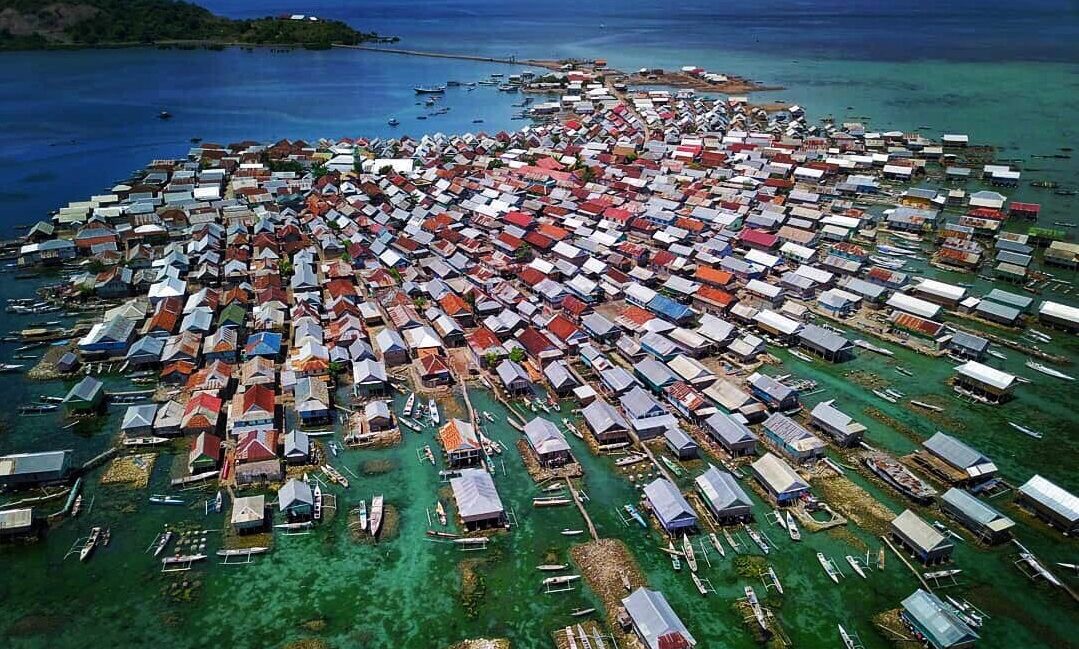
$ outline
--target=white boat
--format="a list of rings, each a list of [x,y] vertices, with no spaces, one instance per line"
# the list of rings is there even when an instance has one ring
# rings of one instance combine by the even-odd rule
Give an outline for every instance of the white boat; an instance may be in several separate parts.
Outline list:
[[[182,499],[172,496],[160,494],[154,494],[149,498],[149,502],[153,504],[176,505],[182,505],[185,503]]]
[[[332,482],[336,483],[347,489],[349,486],[349,482],[345,476],[339,472],[336,468],[329,464],[323,464],[320,468]]]
[[[698,590],[702,595],[707,595],[707,589],[702,581],[695,572],[691,572],[691,578],[694,584]]]
[[[755,618],[762,629],[767,629],[767,622],[757,597],[752,587],[746,586],[744,589],[747,601],[753,613]]]
[[[549,572],[555,572],[563,570],[567,568],[569,564],[542,564],[537,566],[537,570]]]
[[[851,555],[846,555],[846,559],[849,564],[854,572],[859,576],[864,579],[868,578],[862,567],[857,559]]]
[[[377,536],[383,521],[384,511],[384,496],[380,494],[373,497],[372,502],[369,521],[370,525],[370,532],[372,536]]]
[[[313,516],[315,520],[320,520],[322,515],[323,496],[321,488],[316,482],[313,491]]]
[[[591,642],[588,636],[585,632],[581,624],[576,625],[578,636],[581,641],[583,649],[593,649]]]
[[[698,567],[692,544],[687,534],[683,533],[683,552],[691,572],[696,572]]]
[[[770,548],[768,544],[758,532],[743,522],[743,526],[749,536],[757,545],[765,555],[769,554]]]
[[[583,530],[577,529],[564,528],[561,532],[562,535],[567,536],[575,536],[583,534]]]
[[[782,595],[784,592],[782,585],[778,577],[775,572],[773,567],[770,566],[767,571],[767,573],[771,579],[772,583],[778,593]]]
[[[1069,381],[1075,381],[1074,377],[1032,360],[1028,359],[1024,365],[1029,368],[1049,376]]]
[[[80,549],[79,556],[80,561],[85,561],[93,551],[101,535],[102,529],[99,527],[93,527],[89,535],[82,548]]]
[[[162,564],[166,565],[190,563],[207,559],[207,555],[199,553],[199,554],[178,555],[176,556],[166,557],[162,559]]]
[[[124,446],[150,446],[162,444],[169,441],[167,438],[150,436],[146,436],[142,437],[138,437],[126,438],[122,441]]]
[[[567,645],[569,649],[578,649],[575,636],[573,630],[571,626],[565,627],[565,631],[567,639]]]
[[[725,557],[725,550],[718,536],[714,533],[709,533],[709,538],[713,546],[717,551],[721,557]]]
[[[925,573],[924,577],[928,579],[938,580],[956,576],[963,571],[960,569],[950,569],[946,570]]]
[[[876,389],[872,390],[873,394],[886,401],[890,403],[897,403],[897,399],[894,397],[880,390]]]
[[[484,545],[489,542],[489,538],[485,536],[480,536],[478,537],[468,537],[452,539],[452,542],[461,545]]]
[[[301,521],[303,522],[283,523],[274,525],[274,528],[286,530],[300,530],[307,529],[313,526],[312,521]]]
[[[627,455],[617,459],[614,462],[616,466],[627,466],[641,462],[647,459],[646,455],[642,453],[631,453]]]
[[[1007,356],[1000,352],[992,349],[988,349],[987,352],[989,355],[1001,360],[1007,360]]]
[[[155,541],[153,555],[155,557],[159,556],[165,549],[173,536],[173,531],[165,531],[157,537]]]
[[[885,356],[894,356],[894,353],[890,350],[871,343],[863,339],[856,339],[853,341],[854,345]]]
[[[785,517],[786,526],[790,537],[793,541],[801,541],[801,533],[792,514],[788,510]]]
[[[440,422],[440,418],[439,413],[436,402],[432,398],[428,403],[429,414],[433,424],[437,426]]]
[[[216,552],[217,556],[225,557],[242,556],[248,556],[262,554],[269,551],[269,547],[257,546],[256,547],[233,549],[221,549]]]
[[[414,392],[410,394],[405,403],[402,411],[402,415],[411,417],[416,397]]]
[[[857,644],[853,637],[846,631],[842,625],[837,625],[841,639],[845,648],[846,649],[856,649]]]
[[[1040,439],[1044,436],[1042,433],[1026,427],[1014,422],[1010,421],[1007,423],[1013,428],[1023,433],[1036,439]]]
[[[360,530],[366,531],[368,524],[368,514],[365,500],[361,499],[356,508],[359,520]]]
[[[545,586],[562,585],[581,579],[581,576],[577,574],[572,574],[568,575],[562,575],[550,577],[543,579],[541,583]]]
[[[814,359],[809,355],[795,349],[789,349],[788,352],[793,356],[807,362],[813,362]]]
[[[821,566],[822,566],[826,573],[833,582],[838,584],[839,580],[837,570],[830,560],[823,553],[819,552],[817,554],[817,558]]]

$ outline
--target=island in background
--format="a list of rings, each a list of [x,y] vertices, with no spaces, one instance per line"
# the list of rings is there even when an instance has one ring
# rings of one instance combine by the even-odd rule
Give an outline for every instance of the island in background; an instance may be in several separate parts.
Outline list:
[[[0,0],[0,50],[25,50],[61,48],[107,47],[157,44],[252,45],[300,45],[313,48],[328,47],[333,44],[357,44],[375,42],[397,42],[397,38],[361,32],[343,22],[299,15],[240,20],[219,16],[200,6],[179,0],[74,0],[43,5],[37,0]]]

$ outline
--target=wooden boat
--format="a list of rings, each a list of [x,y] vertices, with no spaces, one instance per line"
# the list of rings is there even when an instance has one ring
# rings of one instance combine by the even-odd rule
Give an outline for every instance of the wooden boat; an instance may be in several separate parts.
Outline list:
[[[433,425],[437,426],[440,422],[440,418],[438,409],[435,400],[431,399],[428,404],[429,415]]]
[[[862,578],[866,580],[867,576],[864,571],[864,570],[857,559],[851,555],[846,555],[846,559],[848,563],[851,567],[854,572]]]
[[[564,628],[565,630],[568,646],[569,649],[578,649],[578,648],[572,627],[568,626]]]
[[[80,561],[85,561],[93,551],[101,535],[102,531],[101,527],[93,527],[89,535],[79,553],[79,557]]]
[[[447,517],[445,509],[443,505],[439,499],[436,505],[436,514],[438,518],[440,525],[444,526],[447,525]]]
[[[19,406],[17,410],[18,414],[41,414],[56,411],[59,407],[54,404],[29,404],[25,405]]]
[[[349,482],[346,477],[330,464],[323,464],[320,468],[332,482],[336,483],[347,489],[349,486]]]
[[[428,535],[433,537],[440,538],[454,539],[459,538],[458,534],[437,530],[430,529],[426,531]]]
[[[784,592],[782,585],[778,577],[775,572],[773,567],[770,566],[768,569],[766,574],[768,574],[771,580],[773,585],[778,593],[782,595]]]
[[[794,517],[789,511],[786,512],[785,521],[790,538],[794,541],[801,541],[801,534]]]
[[[718,536],[714,533],[709,533],[709,538],[713,546],[717,551],[721,557],[725,557],[725,550]]]
[[[647,523],[636,507],[632,504],[627,504],[622,507],[630,517],[639,523],[642,528],[647,528]]]
[[[691,572],[696,572],[698,567],[692,544],[687,534],[683,533],[683,550],[686,560]]]
[[[987,352],[989,355],[1000,360],[1007,360],[1007,356],[1000,352],[992,349],[988,349]]]
[[[770,552],[770,546],[758,532],[743,522],[743,527],[751,538],[766,556]]]
[[[755,593],[752,587],[746,586],[744,589],[746,600],[750,607],[756,620],[762,629],[767,630],[767,622],[763,610]]]
[[[671,553],[671,561],[673,570],[677,571],[681,571],[681,562],[679,557],[677,553]]]
[[[702,581],[695,572],[691,572],[691,579],[701,595],[707,595],[707,589]]]
[[[274,528],[286,530],[301,530],[311,528],[314,524],[310,521],[301,521],[303,522],[283,523],[274,525]]]
[[[373,497],[370,513],[370,532],[372,536],[377,536],[383,521],[384,511],[384,496],[380,494]]]
[[[178,505],[182,505],[185,503],[182,499],[172,496],[160,494],[153,494],[149,499],[150,504]]]
[[[398,421],[405,426],[419,433],[422,429],[420,425],[402,416],[398,417]]]
[[[167,530],[158,536],[158,537],[154,545],[153,557],[158,557],[165,549],[173,536],[173,531]]]
[[[909,403],[918,407],[936,412],[942,412],[943,408],[935,405],[916,400],[910,400]]]
[[[631,453],[614,461],[615,465],[620,467],[629,466],[643,461],[647,459],[646,455],[642,453]]]
[[[578,608],[573,610],[570,614],[575,617],[579,617],[590,614],[597,610],[593,607],[587,608]]]
[[[1032,360],[1028,359],[1024,365],[1029,368],[1049,376],[1060,379],[1070,381],[1075,381],[1074,377]]]
[[[567,568],[569,564],[542,564],[537,566],[537,570],[548,572],[555,572],[563,570]]]
[[[416,397],[414,392],[410,394],[405,403],[402,411],[402,415],[411,417]]]
[[[336,442],[331,440],[327,445],[331,453],[334,457],[338,456],[340,449]]]
[[[937,491],[915,475],[902,464],[886,455],[878,453],[866,456],[863,461],[870,470],[899,492],[915,501],[923,504],[932,501]]]
[[[131,447],[136,446],[150,446],[162,444],[170,441],[166,438],[149,436],[147,437],[141,437],[125,438],[122,445]]]
[[[76,517],[80,513],[82,504],[82,494],[77,495],[72,505],[71,514],[72,517]]]
[[[422,86],[414,87],[414,92],[417,94],[441,94],[445,92],[447,86],[444,85],[440,86]]]
[[[820,564],[826,573],[833,582],[838,584],[839,580],[837,571],[835,567],[827,557],[823,553],[819,552],[817,554],[817,558]]]
[[[666,456],[660,456],[662,461],[667,467],[670,470],[677,476],[680,476],[682,473],[682,469],[676,463]]]
[[[361,499],[356,508],[359,519],[360,530],[366,531],[368,523],[368,515],[366,501],[367,500]]]
[[[723,533],[725,538],[728,543],[736,553],[741,552],[740,545],[735,540],[728,530],[724,528]]]
[[[452,542],[461,545],[484,545],[489,542],[489,538],[485,536],[480,536],[478,537],[466,537],[453,539]]]

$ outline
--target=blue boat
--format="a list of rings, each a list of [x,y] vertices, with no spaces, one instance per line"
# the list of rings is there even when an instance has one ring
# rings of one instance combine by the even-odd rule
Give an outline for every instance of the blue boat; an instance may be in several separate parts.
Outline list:
[[[647,524],[644,518],[633,504],[624,504],[624,510],[635,520],[644,528],[647,528]]]

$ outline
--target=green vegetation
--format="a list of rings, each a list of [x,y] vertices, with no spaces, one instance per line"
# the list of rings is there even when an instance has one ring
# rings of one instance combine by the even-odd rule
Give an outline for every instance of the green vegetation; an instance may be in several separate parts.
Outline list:
[[[396,38],[386,39],[376,34],[360,32],[343,22],[334,20],[297,20],[270,17],[248,20],[236,20],[218,16],[203,7],[179,0],[75,0],[48,4],[32,0],[0,0],[0,11],[6,16],[0,33],[0,50],[41,49],[52,47],[130,45],[178,42],[203,42],[216,49],[226,43],[258,45],[301,45],[314,49],[328,48],[332,44],[357,44],[373,41],[396,42]]]

